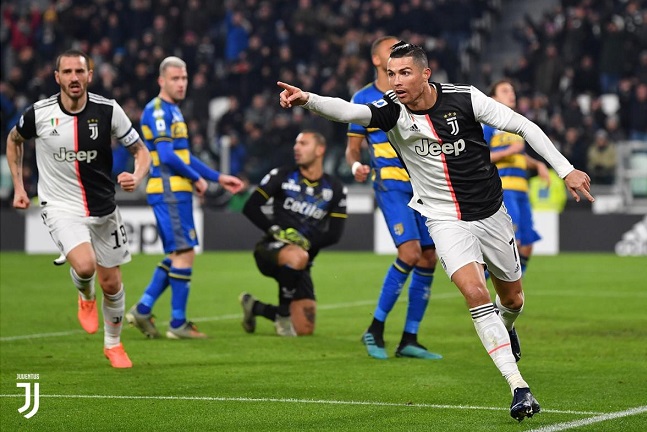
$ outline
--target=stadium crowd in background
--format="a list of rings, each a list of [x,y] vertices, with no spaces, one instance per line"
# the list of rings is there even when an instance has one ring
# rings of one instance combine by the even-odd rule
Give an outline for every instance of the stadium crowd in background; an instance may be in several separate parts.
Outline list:
[[[271,168],[291,159],[291,140],[304,127],[321,131],[330,143],[325,168],[352,183],[351,172],[344,162],[345,126],[325,122],[301,110],[279,113],[269,98],[278,79],[318,92],[347,99],[374,76],[369,54],[372,40],[390,33],[426,47],[437,80],[444,77],[453,82],[480,82],[482,91],[498,77],[483,75],[471,80],[462,58],[475,22],[487,12],[505,18],[506,0],[404,0],[400,2],[343,0],[256,0],[213,2],[202,0],[98,0],[91,2],[76,0],[35,0],[31,2],[3,2],[0,37],[2,73],[0,84],[2,155],[7,134],[25,108],[42,97],[57,91],[52,72],[56,52],[74,47],[89,53],[94,61],[95,79],[90,91],[114,95],[138,129],[142,106],[156,94],[155,77],[161,60],[172,54],[186,59],[191,86],[183,106],[195,154],[215,168],[220,167],[223,144],[230,144],[230,173],[247,176],[253,185]],[[516,34],[525,54],[504,71],[519,88],[518,111],[540,125],[577,168],[584,168],[596,131],[604,129],[612,146],[624,138],[647,140],[647,22],[646,0],[562,0],[558,8],[520,23]],[[33,143],[25,146],[25,185],[30,196],[35,196],[36,172]],[[225,114],[214,126],[209,123],[210,101],[220,97],[228,101]],[[617,112],[605,112],[600,95],[611,94],[620,102]],[[487,64],[480,53],[472,53],[479,68]]]

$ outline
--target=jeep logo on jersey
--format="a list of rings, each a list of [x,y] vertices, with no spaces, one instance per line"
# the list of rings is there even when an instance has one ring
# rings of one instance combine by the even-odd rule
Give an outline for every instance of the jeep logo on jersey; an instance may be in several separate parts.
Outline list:
[[[433,142],[428,139],[421,139],[420,144],[415,146],[415,152],[421,156],[438,156],[442,153],[448,155],[458,156],[467,147],[465,142],[462,138],[453,143],[443,143]]]
[[[58,154],[54,153],[54,160],[61,162],[72,162],[76,161],[89,163],[93,160],[97,158],[98,152],[97,150],[93,150],[87,151],[81,150],[76,152],[71,150],[67,150],[62,146]]]
[[[93,141],[97,139],[99,135],[98,130],[98,122],[92,120],[88,122],[88,124],[90,131],[90,137]]]
[[[449,113],[448,113],[443,116],[451,127],[451,132],[449,132],[453,135],[457,135],[459,131],[457,116],[456,112],[451,112]]]

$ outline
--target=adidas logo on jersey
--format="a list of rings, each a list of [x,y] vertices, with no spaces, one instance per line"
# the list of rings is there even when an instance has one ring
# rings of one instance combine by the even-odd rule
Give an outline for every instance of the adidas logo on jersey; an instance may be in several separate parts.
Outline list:
[[[55,128],[50,134],[50,136],[59,136],[59,134]]]
[[[420,130],[415,123],[408,129],[412,132],[420,132]]]

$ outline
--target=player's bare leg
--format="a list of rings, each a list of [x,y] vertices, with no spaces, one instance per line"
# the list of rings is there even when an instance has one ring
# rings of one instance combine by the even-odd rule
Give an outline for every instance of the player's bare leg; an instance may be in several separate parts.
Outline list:
[[[524,300],[521,279],[513,282],[502,281],[491,274],[491,278],[497,293],[495,303],[501,319],[508,332],[514,357],[517,362],[521,359],[521,350],[520,343],[514,323],[523,310]]]
[[[509,415],[520,421],[540,411],[540,407],[530,391],[529,387],[521,375],[512,352],[509,334],[502,320],[496,313],[485,284],[485,279],[481,264],[472,262],[457,270],[451,277],[465,298],[471,313],[474,325],[483,345],[493,361],[510,386],[513,397]],[[514,293],[505,293],[501,294],[509,294],[504,301],[509,305],[516,306]]]
[[[315,329],[316,307],[316,302],[311,299],[301,299],[292,301],[290,305],[290,314],[292,323],[297,335],[299,336],[312,335]]]

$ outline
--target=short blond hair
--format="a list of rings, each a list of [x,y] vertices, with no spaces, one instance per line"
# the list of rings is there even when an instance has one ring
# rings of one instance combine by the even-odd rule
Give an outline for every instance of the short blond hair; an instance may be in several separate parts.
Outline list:
[[[160,64],[159,68],[159,72],[160,76],[162,76],[167,68],[170,67],[175,67],[186,68],[186,64],[183,60],[178,57],[174,56],[169,56],[164,59]]]

